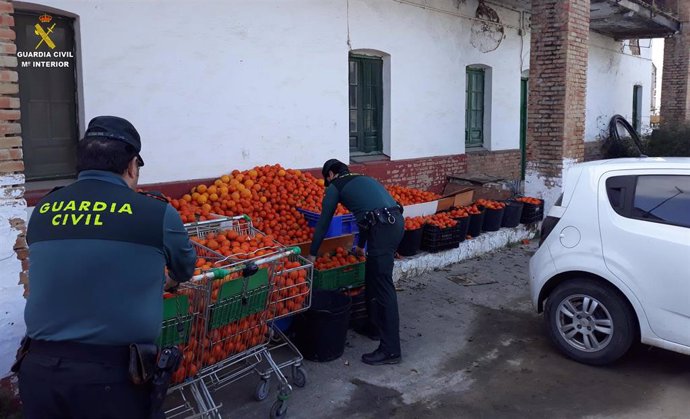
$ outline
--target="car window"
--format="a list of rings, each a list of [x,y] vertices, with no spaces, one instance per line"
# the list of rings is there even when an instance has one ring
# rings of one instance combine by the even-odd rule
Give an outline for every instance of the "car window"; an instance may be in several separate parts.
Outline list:
[[[634,196],[631,216],[640,219],[665,223],[686,227],[690,227],[690,176],[673,175],[638,176]]]
[[[635,188],[635,183],[638,176],[630,175],[624,176],[617,176],[607,179],[606,183],[607,193],[610,205],[619,214],[626,217],[630,217],[629,209],[632,205],[632,192]]]

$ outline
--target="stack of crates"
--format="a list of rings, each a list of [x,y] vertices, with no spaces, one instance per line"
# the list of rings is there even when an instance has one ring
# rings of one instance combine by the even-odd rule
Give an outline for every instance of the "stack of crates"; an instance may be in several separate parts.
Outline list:
[[[434,226],[428,224],[424,226],[421,249],[432,253],[450,249],[457,248],[464,237],[462,233],[460,222],[456,226],[445,228],[441,228]]]

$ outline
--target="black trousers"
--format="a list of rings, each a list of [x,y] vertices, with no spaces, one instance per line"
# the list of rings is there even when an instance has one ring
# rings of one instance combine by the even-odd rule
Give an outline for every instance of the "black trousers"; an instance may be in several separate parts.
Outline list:
[[[404,233],[404,221],[402,215],[395,215],[396,220],[394,224],[376,224],[369,231],[367,237],[367,258],[365,266],[365,278],[367,307],[370,319],[381,335],[380,349],[388,354],[397,355],[401,354],[399,331],[399,319],[397,297],[392,276],[395,253]]]
[[[30,351],[23,360],[18,374],[20,396],[23,406],[23,418],[29,419],[150,419],[150,385],[136,386],[128,379],[127,365],[120,362],[107,362],[91,360],[86,361],[63,356],[54,356]]]

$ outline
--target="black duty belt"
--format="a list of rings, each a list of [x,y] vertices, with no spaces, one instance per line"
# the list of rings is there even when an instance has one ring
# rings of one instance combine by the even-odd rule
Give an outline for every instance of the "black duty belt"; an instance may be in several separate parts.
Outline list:
[[[394,212],[397,214],[402,214],[402,207],[398,205],[395,206],[386,208],[382,208],[381,210],[385,211]]]
[[[403,212],[402,206],[397,205],[396,206],[371,210],[366,212],[362,222],[358,224],[360,228],[365,230],[377,224],[386,224],[391,225],[396,222],[396,217],[401,217]]]
[[[127,366],[130,358],[129,350],[129,346],[125,345],[98,345],[67,341],[54,341],[34,340],[32,339],[29,344],[28,352],[32,354],[36,354],[88,362],[108,363],[109,364]]]

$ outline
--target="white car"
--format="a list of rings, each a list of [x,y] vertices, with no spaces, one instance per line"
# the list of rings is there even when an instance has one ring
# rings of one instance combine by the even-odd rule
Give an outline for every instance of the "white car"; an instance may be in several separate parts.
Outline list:
[[[539,313],[543,312],[550,338],[563,353],[580,362],[596,365],[611,363],[624,355],[634,341],[690,355],[690,158],[636,158],[597,161],[578,164],[568,169],[563,179],[563,193],[543,222],[539,249],[530,260],[530,286],[532,302]]]

